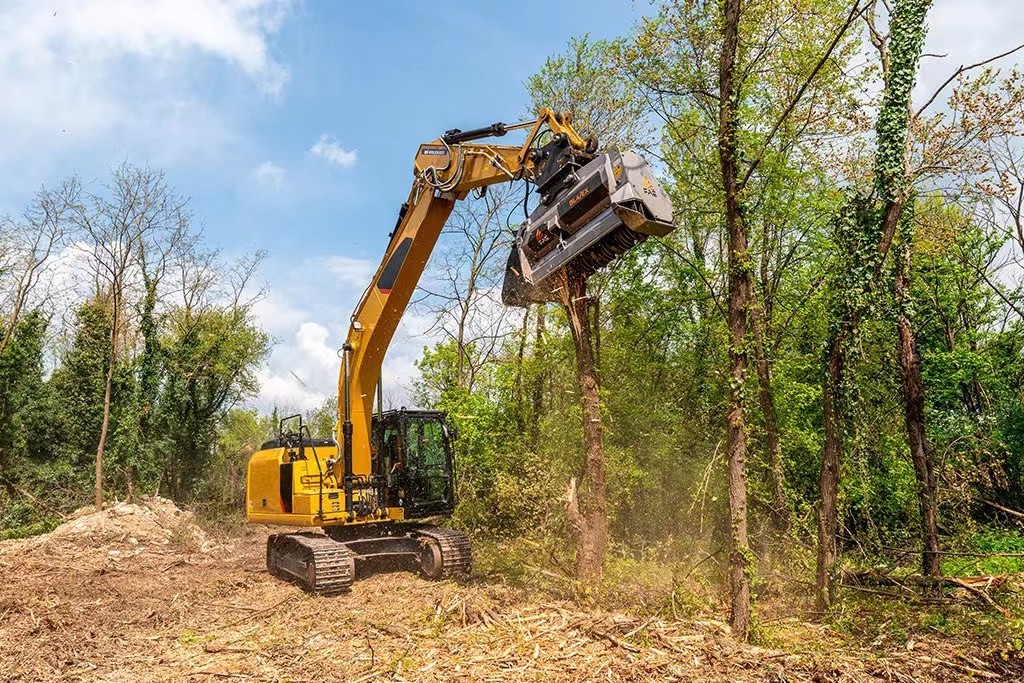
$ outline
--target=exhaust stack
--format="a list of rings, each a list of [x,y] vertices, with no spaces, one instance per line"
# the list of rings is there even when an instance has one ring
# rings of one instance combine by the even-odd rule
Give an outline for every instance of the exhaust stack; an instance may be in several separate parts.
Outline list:
[[[632,247],[652,236],[665,236],[674,229],[672,205],[646,161],[637,153],[612,151],[594,155],[571,148],[556,136],[555,140],[533,152],[537,189],[541,196],[540,203],[518,230],[506,270],[502,293],[504,305],[524,307],[535,302],[559,301],[559,272],[569,265],[584,275],[592,274]]]

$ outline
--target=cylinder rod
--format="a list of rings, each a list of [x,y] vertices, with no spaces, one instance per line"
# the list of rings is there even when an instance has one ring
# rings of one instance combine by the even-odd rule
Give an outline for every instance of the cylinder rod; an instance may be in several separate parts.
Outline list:
[[[379,376],[377,386],[377,398],[378,418],[382,420],[383,414],[383,400],[382,377],[382,372]]]
[[[344,382],[343,386],[344,400],[344,414],[342,426],[344,473],[345,510],[351,518],[353,511],[353,461],[352,446],[353,428],[351,418],[351,378],[350,374],[352,345],[346,342],[343,347],[344,359]]]

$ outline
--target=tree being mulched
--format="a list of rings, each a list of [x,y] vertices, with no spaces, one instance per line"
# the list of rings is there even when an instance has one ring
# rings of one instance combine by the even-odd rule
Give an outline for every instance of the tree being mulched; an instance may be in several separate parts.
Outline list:
[[[910,650],[901,642],[886,650],[860,651],[850,648],[828,628],[795,620],[787,627],[785,651],[734,642],[723,622],[669,619],[585,609],[571,602],[527,596],[514,588],[477,579],[464,584],[427,582],[410,573],[381,573],[357,581],[351,595],[319,599],[266,575],[262,564],[266,529],[252,529],[243,538],[217,539],[201,533],[190,518],[163,507],[161,516],[141,505],[83,515],[51,535],[0,544],[0,681],[351,681],[541,681],[903,681],[1018,680],[1019,673],[976,657],[966,658],[941,641],[922,638]]]

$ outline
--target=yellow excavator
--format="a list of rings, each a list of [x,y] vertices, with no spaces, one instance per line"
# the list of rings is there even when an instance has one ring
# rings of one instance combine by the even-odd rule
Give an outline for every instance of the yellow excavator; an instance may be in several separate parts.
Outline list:
[[[457,202],[498,182],[524,181],[537,198],[537,205],[516,233],[501,292],[505,305],[526,306],[533,302],[559,301],[559,273],[569,267],[587,276],[650,235],[665,235],[673,229],[671,204],[645,161],[634,152],[599,151],[595,139],[583,139],[572,127],[571,116],[544,108],[535,120],[463,131],[455,129],[419,147],[415,157],[413,185],[407,201],[402,206],[383,259],[356,308],[340,355],[339,418],[332,438],[315,438],[299,415],[281,420],[277,436],[250,457],[247,475],[247,520],[252,523],[304,527],[310,530],[270,535],[265,556],[269,572],[322,596],[348,592],[357,572],[404,565],[433,580],[467,574],[471,563],[470,539],[462,532],[428,523],[452,513],[456,504],[452,435],[441,411],[382,409],[380,376],[384,356],[445,223]],[[527,131],[522,146],[499,145],[486,141],[516,130]]]

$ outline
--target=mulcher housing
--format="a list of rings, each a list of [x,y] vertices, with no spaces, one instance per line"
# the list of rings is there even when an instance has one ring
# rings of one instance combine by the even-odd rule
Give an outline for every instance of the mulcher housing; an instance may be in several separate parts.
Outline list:
[[[526,306],[534,302],[558,301],[561,283],[558,276],[567,266],[584,276],[592,274],[632,247],[652,236],[664,236],[673,230],[671,202],[657,182],[648,163],[637,153],[613,151],[592,155],[565,148],[557,140],[538,151],[547,163],[536,181],[541,201],[520,228],[507,265],[502,295],[505,305]]]

